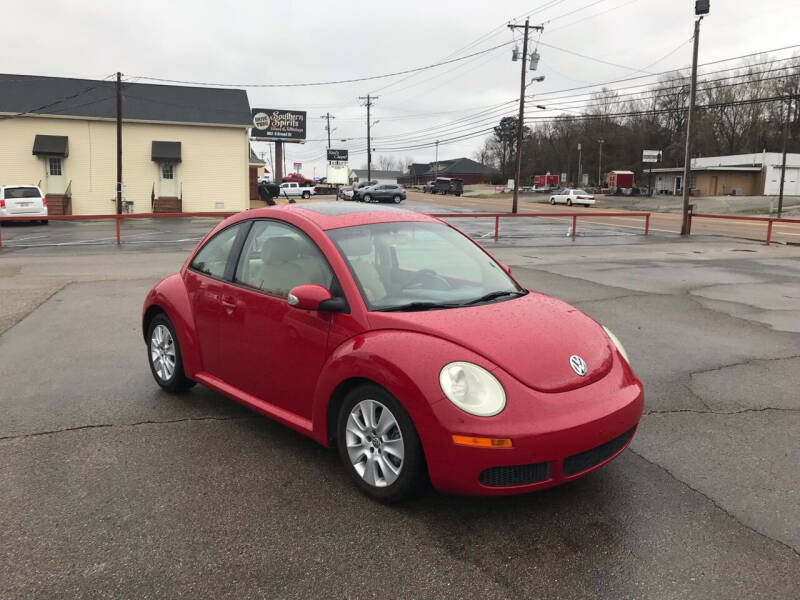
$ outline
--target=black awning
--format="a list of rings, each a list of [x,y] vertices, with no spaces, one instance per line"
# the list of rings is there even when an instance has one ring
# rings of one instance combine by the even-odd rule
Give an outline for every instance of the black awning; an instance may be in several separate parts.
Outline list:
[[[161,141],[152,141],[152,161],[161,162],[181,162],[181,142]]]
[[[68,136],[62,136],[42,135],[36,134],[32,152],[33,155],[40,155],[68,157]]]

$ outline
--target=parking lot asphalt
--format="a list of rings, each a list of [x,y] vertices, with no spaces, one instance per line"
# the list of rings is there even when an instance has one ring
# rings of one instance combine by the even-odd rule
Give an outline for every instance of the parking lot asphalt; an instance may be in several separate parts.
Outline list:
[[[798,482],[800,411],[800,249],[734,241],[653,239],[647,242],[599,244],[580,238],[570,246],[506,246],[493,249],[524,285],[562,297],[610,327],[623,341],[646,390],[645,415],[631,447],[607,467],[568,485],[527,496],[488,499],[442,496],[432,491],[402,506],[383,506],[365,498],[350,482],[335,453],[200,386],[183,396],[168,396],[157,387],[149,374],[139,322],[143,294],[158,278],[179,268],[190,242],[125,249],[54,247],[0,254],[0,421],[0,598],[511,598],[800,598],[800,488]]]

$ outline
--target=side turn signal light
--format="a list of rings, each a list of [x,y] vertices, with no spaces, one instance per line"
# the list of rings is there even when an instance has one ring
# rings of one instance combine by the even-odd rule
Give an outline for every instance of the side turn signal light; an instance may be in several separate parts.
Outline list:
[[[508,449],[513,447],[512,440],[507,438],[488,438],[468,436],[458,435],[453,435],[452,437],[454,444],[458,445],[485,448],[506,448]]]

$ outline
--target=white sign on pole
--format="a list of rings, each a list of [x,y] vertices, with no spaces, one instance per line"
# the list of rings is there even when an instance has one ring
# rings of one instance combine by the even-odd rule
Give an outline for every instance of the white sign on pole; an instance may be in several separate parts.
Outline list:
[[[329,162],[327,168],[326,182],[330,184],[348,184],[348,176],[349,170],[347,164],[336,164],[332,162]]]
[[[641,162],[646,163],[654,163],[661,162],[662,158],[662,152],[659,150],[642,150],[642,155]]]
[[[567,173],[561,173],[560,180],[561,184],[564,185],[566,184],[567,178]]]

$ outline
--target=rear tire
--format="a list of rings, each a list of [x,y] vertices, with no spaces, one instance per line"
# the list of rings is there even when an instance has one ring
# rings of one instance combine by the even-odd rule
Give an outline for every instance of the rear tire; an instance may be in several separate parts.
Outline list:
[[[147,338],[148,360],[154,378],[160,387],[170,393],[179,393],[187,390],[194,386],[195,382],[186,377],[183,367],[181,354],[177,336],[170,320],[163,312],[153,318],[148,328]]]
[[[402,199],[400,195],[397,195],[393,196],[393,201],[395,204],[399,204],[402,200]]]
[[[573,204],[571,199],[567,199],[566,203],[568,207],[569,206],[573,206],[571,205]]]
[[[555,205],[555,200],[552,196],[549,201],[551,205]]]
[[[417,494],[424,480],[425,462],[419,437],[409,415],[400,403],[384,389],[374,384],[363,384],[352,390],[346,397],[338,415],[337,442],[340,457],[346,469],[362,492],[377,500],[389,503],[401,501]]]
[[[310,193],[306,191],[302,193],[302,198],[305,199],[309,199],[310,197]]]

